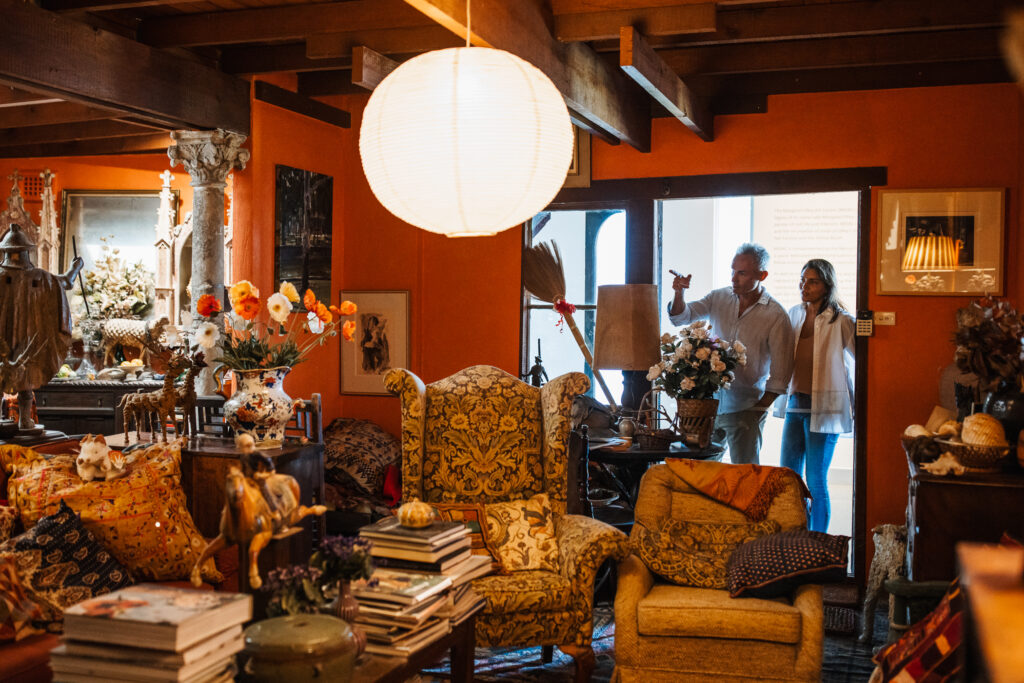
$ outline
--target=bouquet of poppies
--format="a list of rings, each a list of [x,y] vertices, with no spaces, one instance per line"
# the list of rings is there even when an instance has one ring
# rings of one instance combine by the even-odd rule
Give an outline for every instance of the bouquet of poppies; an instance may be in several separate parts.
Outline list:
[[[661,361],[650,368],[647,379],[654,383],[655,389],[663,391],[672,398],[695,399],[710,399],[720,389],[727,389],[735,377],[734,371],[737,366],[746,365],[746,349],[740,341],[729,342],[711,334],[711,326],[701,319],[683,328],[675,335],[667,333],[661,337]]]
[[[249,281],[241,280],[229,288],[230,311],[223,316],[224,328],[222,332],[215,319],[222,314],[222,303],[211,294],[202,294],[197,303],[197,312],[203,319],[194,332],[195,345],[208,350],[219,347],[222,355],[216,361],[232,370],[263,369],[277,367],[293,367],[302,362],[313,349],[324,344],[327,338],[340,333],[345,341],[352,341],[356,323],[351,320],[342,322],[341,318],[355,314],[358,308],[349,300],[336,307],[318,300],[312,290],[307,290],[301,301],[295,286],[288,282],[281,283],[279,290],[262,302],[259,290]]]

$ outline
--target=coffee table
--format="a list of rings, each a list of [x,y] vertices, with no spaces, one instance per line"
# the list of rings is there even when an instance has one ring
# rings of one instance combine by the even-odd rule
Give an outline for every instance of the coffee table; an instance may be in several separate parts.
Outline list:
[[[402,683],[418,673],[422,669],[437,663],[450,649],[451,675],[452,683],[472,683],[474,671],[475,629],[476,614],[483,609],[482,603],[457,625],[453,626],[450,633],[406,658],[366,654],[362,655],[353,672],[352,683]]]

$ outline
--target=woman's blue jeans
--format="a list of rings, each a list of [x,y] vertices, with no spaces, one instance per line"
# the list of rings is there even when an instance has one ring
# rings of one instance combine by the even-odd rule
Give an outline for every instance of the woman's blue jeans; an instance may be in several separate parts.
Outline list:
[[[804,478],[812,497],[810,508],[809,529],[827,533],[830,516],[830,509],[827,476],[839,435],[810,431],[810,396],[806,394],[791,394],[788,399],[786,415],[783,428],[781,451],[781,465],[790,468]],[[808,412],[792,412],[795,410],[805,410]]]

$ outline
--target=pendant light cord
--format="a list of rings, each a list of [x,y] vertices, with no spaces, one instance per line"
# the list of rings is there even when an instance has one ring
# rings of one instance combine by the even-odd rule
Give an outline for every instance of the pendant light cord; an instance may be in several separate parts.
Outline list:
[[[467,0],[466,4],[467,6],[467,27],[466,44],[466,48],[471,47],[471,0]]]

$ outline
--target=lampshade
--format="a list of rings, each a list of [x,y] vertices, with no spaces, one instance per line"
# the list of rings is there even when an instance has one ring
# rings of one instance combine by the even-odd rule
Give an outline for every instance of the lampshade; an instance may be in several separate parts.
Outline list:
[[[627,285],[603,285],[598,288],[598,296],[595,341],[594,366],[602,369],[641,370],[645,372],[659,360],[660,320],[656,284],[631,284]]]
[[[902,264],[902,270],[909,271],[948,269],[953,269],[957,261],[957,250],[952,238],[948,236],[933,235],[915,236],[908,240]]]
[[[564,101],[554,84],[537,68],[510,53],[490,48],[466,47],[431,51],[401,64],[376,87],[363,114],[359,144],[363,168],[373,193],[389,212],[419,228],[451,236],[489,235],[520,224],[537,214],[553,199],[565,180],[572,156],[573,132]]]

